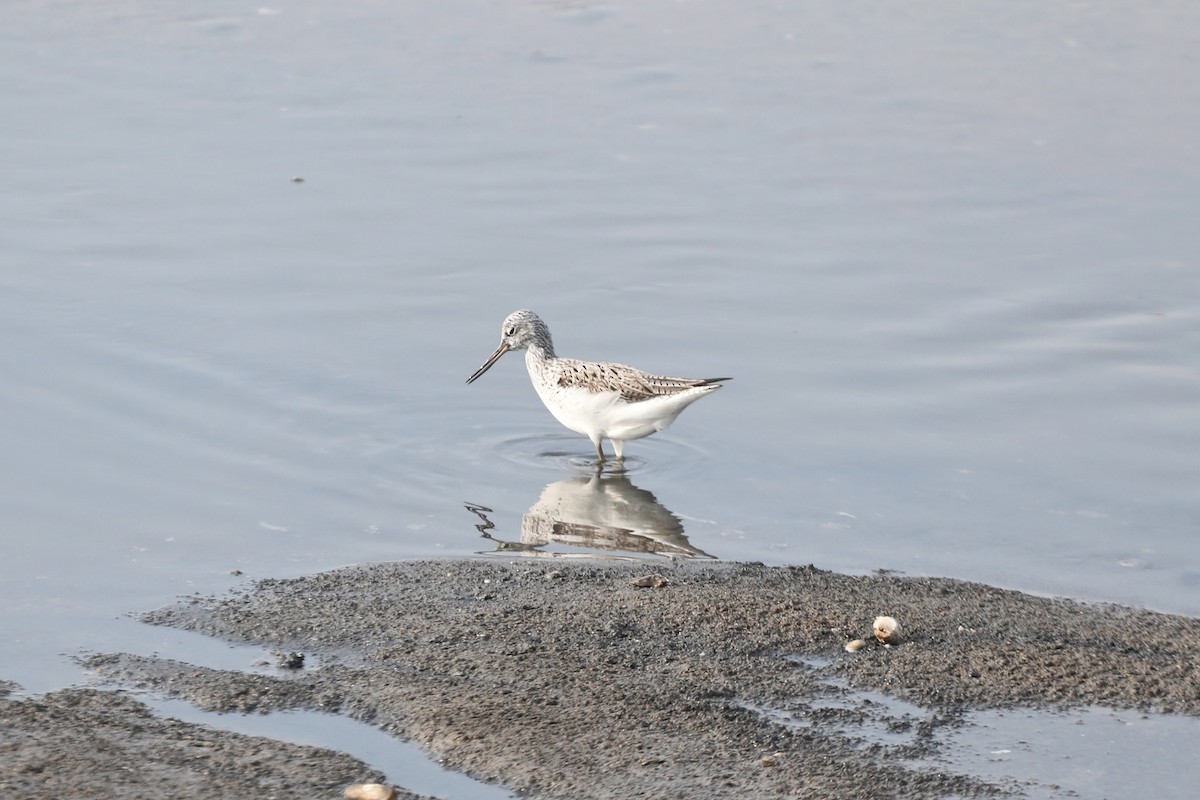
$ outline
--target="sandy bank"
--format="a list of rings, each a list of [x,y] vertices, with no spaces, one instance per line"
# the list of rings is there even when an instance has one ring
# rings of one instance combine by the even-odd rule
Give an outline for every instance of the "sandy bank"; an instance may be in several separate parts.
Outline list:
[[[1053,600],[952,580],[884,576],[852,577],[801,567],[700,563],[655,566],[668,582],[659,588],[638,586],[647,564],[472,560],[376,565],[287,580],[268,580],[231,597],[192,600],[145,615],[146,622],[320,655],[320,667],[267,676],[215,670],[144,656],[112,653],[90,657],[89,665],[114,684],[145,686],[219,712],[303,708],[345,713],[417,742],[452,767],[534,796],[550,798],[920,797],[1002,795],[1015,788],[937,769],[915,759],[937,754],[939,729],[956,726],[967,710],[1012,705],[1035,707],[1093,704],[1200,714],[1200,621],[1139,610]],[[831,708],[825,700],[858,688],[879,690],[932,711],[920,719],[861,703]],[[114,726],[161,727],[161,739],[198,735],[146,717],[114,695]],[[902,746],[865,745],[853,728],[882,718],[886,725],[911,733]],[[886,648],[870,640],[871,621],[879,614],[895,615],[904,625],[904,641]],[[307,784],[301,796],[337,797],[338,789]],[[846,642],[863,636],[871,641],[862,651],[846,652]],[[180,785],[175,797],[212,796]],[[100,692],[74,693],[95,705]]]

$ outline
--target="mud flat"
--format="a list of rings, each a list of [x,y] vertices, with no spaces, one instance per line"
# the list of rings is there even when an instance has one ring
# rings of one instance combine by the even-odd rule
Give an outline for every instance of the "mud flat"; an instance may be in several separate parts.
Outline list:
[[[40,798],[72,797],[93,800],[167,800],[171,798],[340,797],[348,776],[371,781],[385,778],[346,754],[259,737],[252,737],[156,716],[148,706],[119,692],[68,688],[33,699],[0,698],[0,791],[3,797]],[[400,800],[416,796],[401,793]]]
[[[342,713],[419,743],[441,763],[536,798],[991,797],[1021,792],[1019,787],[958,773],[935,764],[941,734],[975,709],[1104,706],[1200,716],[1200,620],[1104,605],[1046,599],[961,581],[887,576],[848,577],[810,567],[775,568],[755,564],[652,565],[665,581],[650,579],[647,564],[528,560],[397,563],[347,569],[291,580],[265,580],[246,591],[226,597],[193,599],[145,615],[144,621],[319,656],[319,668],[280,670],[278,676],[222,671],[136,654],[95,654],[86,661],[107,682],[186,699],[207,711],[269,711],[291,707]],[[85,701],[60,722],[43,713],[44,725],[106,725],[118,754],[149,747],[162,781],[171,781],[172,739],[188,742],[196,727],[155,719],[113,691],[69,690],[35,700],[1,702],[5,763],[29,763],[28,748],[54,746],[20,737],[22,705]],[[347,781],[371,776],[364,767],[316,767],[326,783],[296,782],[286,796],[337,797]],[[927,711],[920,717],[853,700],[855,691],[880,691]],[[872,637],[872,620],[890,614],[902,623],[902,640],[884,647]],[[908,734],[898,745],[863,740],[854,730],[869,721]],[[168,794],[177,798],[213,797],[213,788],[176,777]],[[103,778],[107,761],[90,757],[86,771]],[[264,769],[278,760],[268,750],[258,759]],[[0,786],[26,787],[0,772]],[[204,729],[211,741],[237,736]],[[831,707],[827,699],[840,694],[852,700]],[[854,653],[845,646],[858,638],[867,643]]]

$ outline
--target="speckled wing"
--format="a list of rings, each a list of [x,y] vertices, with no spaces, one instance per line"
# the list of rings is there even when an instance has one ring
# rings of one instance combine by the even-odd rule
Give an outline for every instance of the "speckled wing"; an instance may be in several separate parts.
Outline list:
[[[571,359],[558,359],[559,374],[557,384],[563,388],[583,388],[593,393],[617,391],[625,402],[636,402],[680,393],[697,387],[714,386],[730,377],[697,379],[676,378],[649,374],[625,365],[608,363],[587,362]]]

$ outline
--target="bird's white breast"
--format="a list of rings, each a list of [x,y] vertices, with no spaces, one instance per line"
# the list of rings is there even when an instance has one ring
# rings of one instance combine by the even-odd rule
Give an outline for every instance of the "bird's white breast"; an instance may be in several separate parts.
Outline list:
[[[620,441],[642,438],[668,427],[684,408],[718,387],[714,385],[699,386],[673,393],[632,401],[623,398],[620,383],[614,383],[613,388],[607,389],[601,380],[565,386],[560,384],[560,359],[541,360],[530,351],[526,355],[526,365],[533,385],[543,403],[558,421],[569,429],[588,436],[595,441],[597,437]]]

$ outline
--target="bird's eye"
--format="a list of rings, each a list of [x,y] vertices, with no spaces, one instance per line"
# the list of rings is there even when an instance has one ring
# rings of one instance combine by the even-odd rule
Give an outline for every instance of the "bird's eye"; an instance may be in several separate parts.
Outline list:
[[[512,326],[507,329],[506,334],[507,336],[511,336],[515,335],[516,331],[517,331],[516,326]]]

